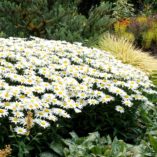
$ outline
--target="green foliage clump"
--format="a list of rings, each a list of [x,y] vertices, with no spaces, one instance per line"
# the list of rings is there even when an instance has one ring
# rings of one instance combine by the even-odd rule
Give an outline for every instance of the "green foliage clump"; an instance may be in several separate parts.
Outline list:
[[[140,148],[138,148],[138,146],[134,148],[132,145],[127,144],[123,141],[116,138],[113,139],[113,142],[112,140],[109,136],[105,137],[101,137],[99,133],[98,132],[90,133],[88,136],[84,137],[78,137],[78,135],[73,132],[69,134],[71,134],[72,138],[68,139],[62,139],[62,143],[65,145],[62,150],[57,147],[57,150],[54,146],[58,144],[59,142],[54,143],[49,146],[56,152],[60,152],[61,155],[61,151],[64,157],[75,157],[73,156],[80,157],[91,157],[95,156],[104,157],[129,157],[137,155],[139,155],[139,154]],[[139,149],[138,151],[136,150],[135,152],[135,148],[138,149]]]
[[[112,14],[113,8],[112,3],[106,2],[102,2],[98,7],[94,8],[92,8],[89,12],[89,16],[87,20],[87,22],[84,33],[85,33],[85,35],[88,39],[89,37],[94,38],[98,36],[96,35],[99,35],[104,32],[109,30],[111,26],[115,21],[115,16],[114,18]]]
[[[151,79],[156,86],[157,86],[157,72],[153,72],[155,73],[151,76]]]
[[[127,2],[129,1],[127,0],[118,0],[114,2],[113,5],[114,6],[113,11],[113,16],[117,19],[127,18],[130,17],[134,16],[134,9],[132,4]]]

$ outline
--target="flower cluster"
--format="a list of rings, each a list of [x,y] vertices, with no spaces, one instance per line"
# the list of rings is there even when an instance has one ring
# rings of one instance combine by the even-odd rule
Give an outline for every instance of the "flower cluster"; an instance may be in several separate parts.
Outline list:
[[[51,121],[56,121],[60,117],[69,118],[68,109],[72,109],[76,112],[80,112],[83,107],[87,105],[106,104],[112,102],[118,112],[123,113],[125,109],[132,107],[135,101],[143,101],[141,102],[153,105],[143,94],[144,93],[154,94],[153,85],[147,76],[141,71],[136,69],[130,65],[126,65],[117,60],[109,53],[93,48],[84,47],[79,43],[75,43],[73,44],[63,41],[46,40],[32,37],[32,39],[30,40],[18,38],[10,38],[8,39],[0,38],[0,114],[0,118],[7,117],[15,126],[15,131],[19,134],[26,134],[31,127],[36,124],[44,128],[50,126]],[[121,99],[121,104],[115,104],[117,96]]]

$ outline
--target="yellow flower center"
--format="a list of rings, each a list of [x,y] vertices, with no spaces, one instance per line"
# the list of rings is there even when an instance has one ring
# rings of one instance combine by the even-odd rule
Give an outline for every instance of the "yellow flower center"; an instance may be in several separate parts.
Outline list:
[[[17,131],[22,133],[23,131],[24,130],[20,129]]]
[[[45,122],[41,122],[42,126],[43,125],[47,124]]]
[[[11,105],[10,104],[9,102],[8,102],[7,102],[4,104],[6,107]]]
[[[4,110],[0,109],[0,113],[4,113]]]

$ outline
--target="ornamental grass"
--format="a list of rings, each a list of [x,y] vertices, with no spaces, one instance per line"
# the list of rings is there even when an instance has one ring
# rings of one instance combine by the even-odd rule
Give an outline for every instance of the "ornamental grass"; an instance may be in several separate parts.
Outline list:
[[[157,58],[156,58],[152,56],[148,53],[136,48],[133,44],[134,43],[128,40],[128,39],[123,37],[119,37],[109,34],[104,34],[99,40],[97,44],[97,47],[103,50],[108,51],[112,54],[118,59],[120,59],[123,63],[128,64],[130,64],[142,70],[148,74],[149,75],[151,75],[157,72]]]

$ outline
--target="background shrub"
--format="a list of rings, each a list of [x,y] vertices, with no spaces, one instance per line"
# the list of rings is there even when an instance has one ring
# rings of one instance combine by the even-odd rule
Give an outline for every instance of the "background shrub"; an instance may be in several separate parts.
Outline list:
[[[118,21],[118,22],[114,24],[114,29],[116,34],[120,36],[122,36],[129,39],[129,40],[134,41],[136,45],[146,51],[150,51],[151,53],[155,55],[157,54],[156,49],[157,38],[156,35],[157,29],[156,29],[157,24],[156,15],[148,17],[144,16],[140,16],[135,18],[131,18],[126,20]]]
[[[7,36],[14,36],[27,37],[31,35],[51,39],[56,39],[70,41],[83,41],[93,37],[97,36],[110,28],[114,21],[112,14],[112,4],[108,2],[103,2],[98,6],[89,10],[88,14],[88,18],[79,12],[79,7],[80,1],[77,0],[73,1],[72,0],[68,1],[58,0],[60,1],[51,1],[43,0],[29,1],[25,0],[21,2],[17,1],[7,0],[2,0],[0,3],[0,18],[1,22],[0,27],[3,36],[3,32]]]
[[[130,17],[134,16],[134,11],[133,4],[129,3],[128,0],[118,0],[114,2],[113,5],[114,6],[113,9],[113,15],[117,20]]]

